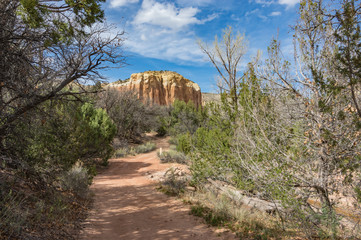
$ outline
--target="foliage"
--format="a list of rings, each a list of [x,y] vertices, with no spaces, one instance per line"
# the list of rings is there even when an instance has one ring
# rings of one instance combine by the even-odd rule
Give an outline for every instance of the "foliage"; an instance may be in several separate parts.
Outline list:
[[[156,144],[152,142],[147,142],[144,144],[140,145],[135,148],[135,152],[139,154],[142,153],[147,153],[152,151],[156,149]]]
[[[92,23],[100,20],[102,16],[98,15],[99,9],[98,1],[88,1],[81,4],[69,1],[56,1],[59,6],[54,3],[34,0],[28,0],[18,1],[6,0],[0,2],[0,23],[2,27],[0,39],[1,46],[0,53],[2,57],[0,61],[0,66],[2,74],[0,81],[1,96],[0,100],[1,110],[0,139],[4,138],[14,125],[17,120],[21,120],[25,114],[50,99],[58,98],[70,95],[78,95],[85,92],[98,90],[97,89],[85,88],[83,84],[101,79],[98,70],[110,67],[105,64],[99,64],[110,62],[121,65],[125,59],[121,56],[119,47],[122,43],[121,34],[117,34],[112,38],[105,38],[102,34],[110,30],[108,26],[104,25],[93,26]],[[76,85],[80,90],[76,92],[71,89]],[[23,18],[18,17],[19,12],[23,14]],[[81,24],[77,20],[84,21],[85,26]],[[64,31],[60,31],[60,27],[64,27]],[[67,89],[68,84],[72,85]]]
[[[77,196],[81,198],[86,199],[88,198],[89,191],[88,187],[90,184],[90,177],[86,169],[82,167],[80,163],[78,162],[79,163],[73,165],[73,167],[66,172],[65,173],[62,177],[62,188],[67,191],[70,191]]]
[[[207,117],[206,110],[201,108],[197,109],[192,101],[186,102],[176,99],[168,113],[163,116],[161,116],[159,120],[161,124],[157,130],[159,135],[165,135],[166,132],[173,136],[175,136],[179,134],[183,134],[188,133],[193,134],[197,129],[203,123]]]
[[[191,168],[195,184],[200,184],[205,178],[220,179],[259,197],[283,204],[287,212],[278,213],[282,225],[300,228],[310,238],[317,236],[322,237],[337,238],[340,230],[339,225],[340,217],[345,218],[349,214],[340,214],[343,207],[341,199],[353,199],[354,218],[359,218],[357,201],[359,193],[360,169],[360,124],[359,105],[360,99],[358,70],[360,34],[359,25],[360,10],[356,1],[346,0],[339,4],[327,5],[322,1],[303,0],[300,5],[300,19],[294,28],[295,58],[295,66],[282,55],[280,44],[275,38],[268,49],[268,59],[264,62],[260,62],[258,57],[250,63],[237,84],[233,85],[238,95],[223,94],[221,103],[208,106],[208,118],[190,138],[192,163]],[[200,47],[212,59],[214,55]]]
[[[191,135],[188,133],[184,133],[186,134],[179,134],[177,137],[177,143],[176,150],[182,152],[187,155],[188,154],[191,152]]]
[[[17,14],[21,16],[22,21],[31,29],[47,29],[48,32],[45,44],[47,46],[55,44],[59,44],[59,42],[70,43],[77,34],[85,34],[85,27],[89,27],[98,22],[102,22],[104,19],[104,12],[101,8],[101,3],[106,1],[104,0],[92,0],[80,2],[73,0],[63,1],[65,0],[58,0],[51,2],[35,0],[20,0],[17,5]]]
[[[284,231],[280,226],[275,223],[276,219],[271,216],[249,209],[245,206],[239,205],[228,198],[224,195],[217,194],[211,191],[208,191],[201,189],[193,194],[186,194],[183,198],[192,205],[190,213],[196,216],[204,218],[207,223],[214,226],[221,226],[229,228],[233,233],[234,231],[239,239],[288,239],[292,238],[292,233]]]
[[[133,91],[119,91],[115,89],[109,88],[101,92],[97,101],[97,105],[105,109],[108,114],[113,121],[117,128],[117,132],[116,135],[120,140],[133,141],[137,142],[142,133],[158,128],[158,124],[157,117],[162,114],[161,107],[142,102]]]
[[[231,154],[232,138],[234,131],[233,123],[235,118],[235,113],[231,104],[226,97],[227,95],[223,93],[221,104],[211,103],[207,108],[208,113],[208,118],[202,127],[198,128],[194,135],[192,137],[192,148],[191,157],[192,161],[191,170],[193,175],[194,181],[201,182],[209,177],[225,180],[229,178],[232,171],[230,166],[234,163],[234,159]]]
[[[187,156],[180,152],[173,150],[168,150],[170,151],[166,151],[158,152],[158,156],[159,158],[162,163],[172,163],[187,164],[189,160],[187,157]]]
[[[144,144],[138,145],[134,147],[128,147],[128,146],[121,148],[117,149],[114,154],[114,157],[119,158],[125,157],[128,155],[134,155],[143,153],[147,153],[152,151],[156,149],[156,144],[152,142],[147,142]]]
[[[339,74],[339,69],[335,64],[340,57],[337,53],[339,46],[335,45],[334,27],[339,29],[341,22],[335,25],[327,18],[334,13],[320,1],[301,1],[300,10],[300,19],[295,28],[295,43],[297,67],[297,76],[291,72],[291,63],[283,58],[278,40],[273,40],[269,48],[269,58],[264,65],[249,72],[250,82],[254,86],[252,78],[265,80],[262,84],[262,91],[256,91],[241,105],[244,113],[235,135],[235,151],[240,167],[250,181],[252,188],[257,194],[275,201],[281,201],[285,207],[293,210],[287,214],[280,214],[281,219],[301,227],[308,237],[317,236],[335,238],[340,230],[337,226],[339,220],[336,216],[337,209],[341,207],[339,200],[353,195],[353,185],[359,180],[351,175],[359,172],[358,156],[360,151],[353,141],[359,141],[357,111],[349,79]],[[264,96],[263,92],[270,96]]]
[[[355,106],[355,115],[357,114],[359,119],[361,116],[361,109],[360,104],[361,100],[359,94],[357,94],[357,89],[359,89],[361,83],[360,79],[361,75],[360,70],[361,54],[360,50],[361,44],[361,34],[359,22],[360,14],[358,7],[359,1],[352,0],[350,1],[343,1],[342,8],[336,10],[335,16],[337,20],[335,24],[336,26],[336,30],[334,34],[337,45],[337,51],[335,55],[335,68],[343,77],[345,81],[332,81],[326,86],[329,90],[338,91],[341,89],[347,89],[347,93],[351,95],[353,105]]]
[[[74,221],[83,216],[84,208],[89,201],[88,187],[95,173],[94,164],[101,158],[105,164],[112,152],[111,142],[115,132],[115,127],[103,109],[95,109],[92,104],[73,101],[71,97],[66,101],[53,101],[44,103],[24,121],[19,122],[6,139],[2,142],[1,169],[0,176],[2,180],[0,186],[0,193],[6,201],[13,202],[11,207],[2,202],[1,222],[8,224],[3,228],[7,229],[3,236],[28,239],[36,237],[40,239],[48,239],[50,235],[56,233],[60,239],[70,238],[68,234],[74,230]],[[11,155],[4,156],[5,150],[11,150]],[[74,164],[81,161],[84,167]]]
[[[89,205],[89,199],[80,199],[69,192],[62,189],[59,191],[59,183],[54,184],[49,180],[49,176],[35,176],[26,168],[28,176],[23,176],[19,174],[14,175],[10,168],[2,168],[1,178],[3,180],[0,185],[0,193],[2,197],[0,200],[0,239],[48,239],[56,235],[58,239],[72,239],[76,224],[79,220],[84,218],[84,212]],[[89,180],[87,177],[83,183],[79,178],[78,183],[87,188]],[[18,182],[24,183],[19,187]]]
[[[116,149],[113,156],[115,158],[121,158],[125,157],[130,154],[131,154],[131,149],[127,147],[123,147],[123,148]]]
[[[185,177],[181,175],[178,168],[174,168],[172,167],[166,171],[164,175],[164,179],[161,183],[160,190],[165,193],[172,196],[178,196],[184,193],[186,185],[187,185],[188,181]]]
[[[165,117],[160,117],[159,120],[159,125],[157,129],[156,128],[157,135],[163,137],[161,136],[165,136],[168,132],[168,128],[167,125],[168,125],[165,120]]]
[[[112,153],[111,142],[115,134],[115,127],[104,110],[99,108],[94,108],[92,104],[88,103],[81,104],[69,101],[64,103],[60,102],[54,102],[44,105],[43,110],[52,116],[50,118],[34,119],[31,125],[35,127],[28,128],[25,124],[19,131],[26,133],[25,128],[29,129],[26,146],[24,154],[32,162],[40,167],[50,167],[53,163],[66,169],[70,168],[78,160],[87,162],[92,159],[100,158],[105,165]]]
[[[192,162],[191,169],[193,176],[194,180],[202,182],[204,180],[209,177],[214,178],[221,179],[225,180],[231,171],[230,166],[233,161],[231,154],[230,144],[231,138],[227,133],[218,128],[213,129],[199,128],[195,134],[194,139],[194,143],[196,150],[191,155]]]
[[[204,218],[207,223],[213,226],[223,226],[226,220],[227,221],[228,220],[225,216],[217,212],[214,212],[212,211],[208,208],[198,205],[195,205],[191,207],[191,214],[196,216]]]
[[[23,0],[17,1],[5,0],[0,2],[0,56],[0,141],[0,238],[13,239],[49,239],[55,236],[59,239],[70,239],[77,220],[82,217],[89,199],[83,199],[91,177],[95,174],[94,161],[102,160],[105,164],[112,151],[111,144],[116,128],[104,110],[95,108],[84,96],[86,92],[98,92],[99,84],[88,86],[89,81],[98,82],[101,78],[98,70],[110,67],[107,63],[122,64],[124,59],[120,52],[122,41],[122,33],[118,33],[108,38],[103,34],[111,29],[106,24],[100,24],[104,16],[100,4],[103,0],[71,1],[57,0],[53,1],[33,0]],[[84,169],[72,168],[76,161],[84,162]]]
[[[1,194],[2,198],[0,202],[0,220],[1,218],[0,227],[0,237],[11,236],[19,236],[24,225],[25,225],[27,216],[28,214],[22,211],[22,206],[21,196],[20,196],[12,191],[5,192],[3,186],[1,189]]]

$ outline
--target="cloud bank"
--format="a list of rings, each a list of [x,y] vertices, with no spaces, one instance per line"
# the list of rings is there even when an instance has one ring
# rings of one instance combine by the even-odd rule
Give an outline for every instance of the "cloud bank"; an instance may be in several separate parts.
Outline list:
[[[113,8],[125,6],[129,4],[137,3],[140,1],[138,0],[111,0],[110,2],[110,6]]]
[[[181,8],[176,6],[175,3],[165,2],[158,2],[154,0],[144,0],[139,11],[136,14],[134,18],[131,22],[132,30],[130,36],[133,36],[125,43],[131,51],[143,56],[176,62],[176,61],[189,62],[198,62],[203,61],[203,56],[196,43],[196,37],[194,32],[189,30],[191,25],[200,25],[212,20],[217,17],[216,13],[200,20],[196,15],[201,11],[196,7],[187,7]]]

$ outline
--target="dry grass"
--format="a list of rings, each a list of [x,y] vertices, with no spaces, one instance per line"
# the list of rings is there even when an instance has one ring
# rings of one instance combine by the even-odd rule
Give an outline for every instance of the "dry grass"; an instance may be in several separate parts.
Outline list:
[[[212,93],[202,93],[202,105],[204,105],[210,102],[212,102],[219,103],[221,100],[220,94]]]
[[[240,239],[303,239],[301,238],[297,238],[295,232],[283,230],[279,224],[277,218],[271,215],[247,208],[246,207],[237,205],[224,195],[217,195],[212,192],[201,189],[195,192],[186,192],[183,197],[184,201],[191,204],[191,214],[204,218],[207,223],[214,226],[221,226],[226,227],[235,232]]]
[[[183,194],[185,191],[185,189],[188,184],[189,180],[186,175],[181,169],[172,167],[166,171],[164,175],[164,179],[160,182],[160,185],[158,189],[168,195],[174,196],[178,196]]]
[[[86,198],[75,196],[71,190],[77,190],[75,189],[63,190],[59,191],[54,186],[36,185],[20,176],[14,175],[9,171],[0,172],[0,180],[4,180],[0,184],[0,195],[4,197],[0,199],[0,239],[51,239],[55,237],[57,239],[77,239],[77,234],[79,233],[81,221],[85,219],[87,210],[90,205],[92,200],[89,194]],[[7,173],[13,176],[12,178],[5,178]],[[78,181],[71,184],[78,184]]]
[[[240,239],[279,239],[283,240],[290,239],[307,239],[311,236],[307,237],[307,233],[299,230],[299,227],[294,226],[295,223],[289,224],[285,224],[285,229],[283,229],[277,216],[265,213],[237,204],[224,195],[218,195],[210,191],[201,188],[194,192],[185,192],[182,197],[185,202],[191,204],[191,214],[204,218],[207,223],[213,226],[219,226],[226,227],[235,232]],[[337,239],[361,239],[355,232],[350,233],[349,231],[339,229]],[[310,237],[313,239],[333,239],[331,234],[325,234],[320,238],[319,234],[316,233]],[[336,212],[339,214],[340,209]],[[319,203],[314,203],[312,204],[316,205]]]
[[[350,207],[351,206],[341,205],[337,206],[337,205],[333,208],[338,219],[338,226],[337,233],[338,231],[338,236],[343,236],[339,238],[341,239],[361,239],[361,227],[360,225],[361,221],[360,216],[360,212],[358,206]],[[322,206],[320,202],[313,199],[308,199],[308,203],[315,209],[317,209],[317,211],[321,211]],[[322,229],[331,236],[333,234],[327,231],[327,229]]]
[[[152,151],[156,149],[156,144],[152,142],[147,142],[144,144],[138,145],[131,147],[124,147],[120,148],[115,151],[114,156],[116,158],[120,158],[125,157],[129,155],[134,155],[143,153],[147,153]]]
[[[158,157],[162,163],[171,163],[188,164],[189,162],[189,160],[187,156],[180,152],[173,150],[169,150],[167,151],[159,152],[157,153]]]

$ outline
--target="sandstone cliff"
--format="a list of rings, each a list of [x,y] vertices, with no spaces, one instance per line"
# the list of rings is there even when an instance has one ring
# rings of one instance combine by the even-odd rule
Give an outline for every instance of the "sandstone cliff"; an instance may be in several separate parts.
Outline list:
[[[148,72],[138,73],[132,74],[129,80],[125,82],[117,82],[109,84],[108,87],[112,87],[117,89],[121,91],[131,90],[137,93],[139,98],[145,101],[149,101],[154,104],[165,105],[169,105],[173,103],[175,99],[182,100],[186,102],[191,100],[197,107],[201,106],[202,102],[201,91],[199,85],[185,78],[181,75],[175,72],[167,71],[146,71]]]

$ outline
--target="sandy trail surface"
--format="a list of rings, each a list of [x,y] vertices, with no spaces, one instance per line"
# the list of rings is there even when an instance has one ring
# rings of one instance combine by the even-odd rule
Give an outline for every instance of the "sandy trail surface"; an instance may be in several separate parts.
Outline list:
[[[172,164],[161,164],[156,154],[156,150],[152,152],[126,158],[112,159],[109,162],[109,166],[95,177],[91,187],[95,195],[94,207],[85,223],[79,239],[102,239],[106,240],[119,239],[147,239],[151,240],[190,239],[205,239],[209,240],[216,239],[235,239],[234,233],[226,232],[220,232],[216,228],[212,228],[203,223],[202,219],[189,215],[189,206],[183,204],[181,200],[168,196],[156,190],[157,184],[148,177],[148,175],[169,168]],[[157,147],[165,149],[169,146],[167,139],[157,139]]]

